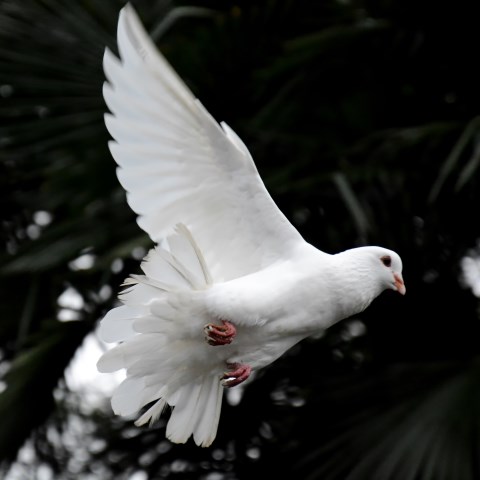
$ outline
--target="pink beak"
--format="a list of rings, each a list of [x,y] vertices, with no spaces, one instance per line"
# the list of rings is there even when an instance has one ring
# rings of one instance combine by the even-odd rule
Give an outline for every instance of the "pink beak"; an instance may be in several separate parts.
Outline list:
[[[394,278],[395,282],[394,282],[396,289],[401,295],[405,295],[406,291],[406,288],[401,274],[397,273],[394,273]]]

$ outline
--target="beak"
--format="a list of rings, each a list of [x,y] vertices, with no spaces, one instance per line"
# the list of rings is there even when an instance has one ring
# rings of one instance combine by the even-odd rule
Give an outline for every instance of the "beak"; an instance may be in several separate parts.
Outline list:
[[[394,273],[394,283],[396,291],[398,291],[401,295],[405,295],[406,291],[406,288],[401,274],[399,273]]]

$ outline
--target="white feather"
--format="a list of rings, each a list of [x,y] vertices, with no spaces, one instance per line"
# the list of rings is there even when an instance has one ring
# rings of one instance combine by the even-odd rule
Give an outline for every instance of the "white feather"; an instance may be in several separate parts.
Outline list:
[[[130,364],[152,351],[156,351],[164,345],[167,341],[161,334],[155,333],[151,333],[138,336],[138,335],[104,353],[97,363],[97,368],[100,372],[109,373],[116,371],[123,368],[127,368]]]
[[[152,406],[134,422],[136,426],[141,426],[149,422],[152,424],[157,420],[163,412],[165,408],[168,404],[164,398],[162,398],[155,402],[153,406]]]
[[[120,61],[107,49],[104,58],[104,68],[108,82],[104,86],[104,96],[111,113],[105,116],[105,123],[115,141],[108,145],[119,166],[118,177],[126,191],[129,204],[140,215],[139,223],[156,242],[168,237],[163,247],[151,251],[141,266],[146,276],[134,276],[126,283],[130,287],[119,296],[127,306],[143,314],[128,318],[126,309],[110,314],[102,322],[102,331],[107,340],[130,340],[103,355],[97,366],[103,372],[125,367],[132,382],[125,383],[113,400],[117,412],[129,412],[146,398],[141,393],[156,391],[159,400],[137,421],[141,424],[158,417],[167,402],[175,407],[170,420],[167,435],[176,441],[186,441],[193,433],[196,442],[204,446],[213,442],[217,428],[222,396],[220,380],[226,358],[218,358],[195,332],[202,332],[204,308],[173,294],[180,291],[205,289],[216,280],[230,279],[264,268],[301,242],[301,237],[276,207],[263,185],[246,146],[225,123],[220,127],[190,91],[152,44],[131,7],[127,5],[120,14],[118,33]],[[202,374],[205,363],[218,369],[217,373]],[[185,369],[185,365],[197,361],[198,368]],[[178,226],[176,235],[171,233],[179,223],[190,227]],[[114,331],[116,323],[124,333]]]
[[[217,378],[212,376],[209,380],[205,381],[204,380],[202,394],[197,406],[197,412],[193,434],[194,440],[197,445],[204,447],[209,446],[215,438],[217,432],[220,415],[223,393],[223,389]]]
[[[135,319],[143,316],[149,311],[144,307],[133,307],[124,305],[113,309],[108,312],[102,322],[99,331],[99,335],[107,342],[114,342],[126,340],[135,334],[135,330],[133,328],[133,323]]]
[[[111,87],[105,87],[106,99],[114,116],[106,116],[106,125],[117,143],[111,146],[112,154],[122,168],[119,172],[119,178],[129,194],[128,200],[133,209],[140,214],[139,224],[156,241],[169,234],[177,223],[188,225],[215,279],[230,279],[265,267],[284,255],[303,239],[277,208],[263,185],[245,145],[227,125],[220,127],[200,103],[195,98],[150,41],[131,6],[126,6],[120,14],[118,36],[121,61],[116,60],[108,50],[104,56],[104,69]],[[173,197],[165,194],[169,189],[176,193]],[[142,171],[141,165],[150,166]],[[240,228],[243,235],[236,235]]]
[[[145,390],[143,379],[131,377],[124,380],[115,391],[112,397],[112,408],[115,413],[119,415],[130,415],[138,411],[138,410],[142,405],[142,400]]]
[[[108,145],[118,165],[118,178],[126,190],[128,203],[139,214],[138,223],[158,245],[147,256],[141,266],[145,275],[133,275],[124,283],[128,287],[119,297],[126,305],[112,311],[102,321],[100,333],[107,340],[124,342],[103,355],[96,366],[104,373],[126,368],[127,377],[111,399],[115,413],[130,415],[144,407],[149,407],[137,421],[137,425],[155,421],[167,405],[173,408],[167,427],[167,437],[182,444],[191,436],[197,444],[206,447],[213,442],[217,431],[223,395],[222,379],[230,364],[241,363],[255,369],[266,366],[300,340],[362,310],[386,288],[405,289],[401,280],[401,259],[393,252],[375,247],[355,249],[336,255],[328,255],[307,244],[278,209],[266,190],[245,144],[226,123],[218,124],[188,89],[151,42],[132,8],[128,4],[120,13],[118,32],[120,61],[107,49],[104,58],[104,68],[108,82],[104,87],[104,96],[112,114],[105,116],[106,126],[115,140]],[[237,331],[232,345],[211,347],[203,338],[204,325],[225,319],[234,322]],[[380,260],[389,256],[393,267],[389,270]]]
[[[142,283],[138,283],[133,280],[124,283],[129,287],[122,291],[119,295],[120,300],[124,303],[131,305],[145,306],[149,304],[155,300],[159,298],[162,293],[162,289],[154,286]]]
[[[198,402],[202,384],[200,383],[191,383],[181,387],[180,392],[180,397],[172,412],[167,428],[166,435],[169,439],[175,443],[185,443],[192,434],[194,425],[196,408]]]
[[[167,436],[177,442],[185,442],[193,434],[199,444],[206,446],[213,441],[218,424],[222,390],[219,374],[210,372],[205,376],[203,368],[205,363],[222,368],[223,363],[210,354],[210,348],[197,334],[203,322],[196,323],[194,317],[195,308],[191,302],[184,303],[182,292],[192,292],[193,288],[204,289],[209,285],[211,276],[206,264],[188,229],[182,225],[177,225],[175,233],[166,238],[165,248],[158,247],[149,253],[141,266],[148,276],[134,275],[129,283],[139,281],[121,298],[128,303],[109,312],[102,322],[100,331],[105,339],[127,339],[123,343],[105,353],[96,365],[101,372],[111,372],[125,367],[128,378],[121,384],[112,397],[112,407],[115,413],[122,415],[131,415],[148,403],[156,401],[137,421],[138,426],[155,421],[167,405],[174,407],[167,429]],[[125,330],[124,334],[114,331],[117,324]]]

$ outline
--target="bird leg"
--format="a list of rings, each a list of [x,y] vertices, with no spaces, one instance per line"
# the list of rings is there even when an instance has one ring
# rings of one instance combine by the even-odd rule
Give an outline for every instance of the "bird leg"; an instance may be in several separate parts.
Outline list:
[[[251,373],[252,369],[249,365],[240,363],[227,363],[227,367],[229,368],[229,371],[224,373],[222,379],[222,383],[224,387],[230,388],[238,385],[248,379]]]
[[[233,340],[236,334],[236,327],[230,322],[226,320],[221,320],[222,325],[218,325],[210,323],[204,326],[205,338],[208,344],[213,346],[226,345],[230,344]]]

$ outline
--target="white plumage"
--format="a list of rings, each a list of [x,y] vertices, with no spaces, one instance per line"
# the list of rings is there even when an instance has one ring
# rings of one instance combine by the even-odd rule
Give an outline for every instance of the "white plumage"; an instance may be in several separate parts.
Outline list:
[[[120,297],[123,305],[111,310],[101,322],[100,333],[105,341],[121,343],[101,357],[97,368],[104,373],[126,368],[127,377],[112,396],[112,407],[116,414],[131,415],[151,404],[135,423],[139,425],[157,420],[166,405],[173,407],[167,428],[167,437],[174,442],[183,443],[192,435],[198,445],[209,446],[215,438],[221,409],[223,389],[241,383],[254,370],[269,364],[300,340],[366,308],[387,287],[404,293],[401,260],[395,252],[378,247],[365,247],[330,256],[308,244],[278,209],[266,190],[246,146],[226,124],[218,124],[192,94],[151,42],[132,8],[128,4],[120,13],[118,31],[119,61],[107,48],[104,59],[105,75],[104,96],[111,113],[106,115],[105,122],[114,141],[110,142],[111,153],[118,164],[118,178],[127,192],[128,203],[139,216],[138,223],[158,245],[142,262],[143,275],[132,275]]]

